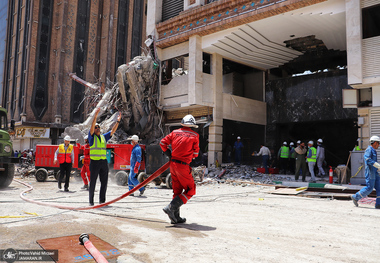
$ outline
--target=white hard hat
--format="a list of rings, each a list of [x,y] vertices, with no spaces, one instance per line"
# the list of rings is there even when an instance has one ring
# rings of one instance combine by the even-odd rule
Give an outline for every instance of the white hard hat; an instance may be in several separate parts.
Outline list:
[[[290,142],[290,146],[294,146],[294,143],[292,142]]]
[[[242,138],[239,136],[236,138],[239,140]]]
[[[69,135],[67,135],[64,137],[64,141],[70,141],[71,139]]]
[[[297,144],[301,144],[301,141],[299,140],[298,139]]]
[[[87,134],[84,138],[84,140],[88,140],[88,136]]]
[[[313,141],[310,141],[307,143],[313,145],[314,144]]]
[[[181,122],[181,125],[187,127],[191,127],[198,128],[198,126],[196,124],[195,118],[191,115],[190,114],[183,117],[183,118]]]
[[[322,139],[318,139],[317,142],[322,143],[323,143],[323,140]]]
[[[285,141],[284,140],[283,145],[287,145],[287,142]]]
[[[131,140],[137,142],[139,141],[139,137],[137,135],[133,135],[132,137],[131,135]]]
[[[380,140],[379,136],[372,136],[370,139],[370,143],[372,144],[374,142],[380,142]]]

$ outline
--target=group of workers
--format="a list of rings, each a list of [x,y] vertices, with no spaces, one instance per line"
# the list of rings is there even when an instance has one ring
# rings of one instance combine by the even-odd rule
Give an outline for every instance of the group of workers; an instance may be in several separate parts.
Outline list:
[[[308,148],[306,148],[305,143],[299,140],[297,143],[296,148],[293,142],[290,142],[290,147],[287,146],[287,142],[284,140],[282,147],[278,150],[277,158],[279,163],[280,173],[287,174],[289,170],[291,174],[295,174],[295,181],[298,181],[299,176],[301,171],[302,175],[302,181],[305,182],[306,178],[306,162],[308,165],[308,169],[310,173],[311,177],[311,182],[316,182],[315,172],[314,171],[316,164],[318,168],[318,173],[317,175],[322,177],[325,176],[325,172],[323,168],[323,164],[325,159],[325,151],[322,139],[318,139],[317,144],[317,148],[314,147],[314,143],[312,140],[308,142]],[[263,165],[265,169],[265,173],[269,175],[268,163],[271,158],[271,153],[268,147],[266,147],[262,142],[259,153],[252,153],[252,156],[262,156],[263,160]]]
[[[162,150],[170,158],[170,168],[172,180],[173,196],[172,200],[163,210],[168,216],[172,224],[182,223],[187,222],[185,218],[180,217],[180,207],[188,202],[192,196],[196,194],[196,188],[191,169],[190,162],[199,155],[199,135],[190,128],[197,128],[195,118],[191,115],[186,115],[181,122],[182,128],[173,131],[161,140],[160,145]],[[121,119],[121,113],[111,131],[103,134],[100,133],[100,126],[96,121],[100,109],[96,108],[94,118],[88,134],[85,138],[86,144],[81,147],[83,151],[83,165],[81,174],[84,184],[82,188],[89,190],[89,205],[94,207],[94,192],[98,176],[100,180],[100,184],[99,204],[106,203],[106,194],[108,179],[108,165],[106,155],[106,150],[107,142],[115,132]],[[71,138],[65,135],[64,143],[59,145],[54,157],[54,163],[60,162],[60,176],[58,179],[58,188],[62,189],[62,178],[65,178],[64,191],[69,193],[69,181],[72,165],[74,161],[74,154],[73,147],[70,143]],[[136,135],[132,135],[130,139],[133,146],[130,159],[130,171],[128,179],[129,190],[131,190],[139,184],[137,176],[142,160],[142,152],[138,142],[140,138]],[[141,186],[140,190],[140,196],[144,194],[145,188]]]

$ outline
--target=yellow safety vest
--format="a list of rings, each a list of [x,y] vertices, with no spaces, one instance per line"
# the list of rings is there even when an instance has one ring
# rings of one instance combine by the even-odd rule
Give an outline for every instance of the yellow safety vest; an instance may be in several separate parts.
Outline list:
[[[91,147],[90,145],[90,159],[93,160],[106,160],[106,141],[104,136],[102,135],[100,135],[100,139],[102,140],[99,140],[98,135],[97,137],[94,133],[94,141],[92,145]]]
[[[312,152],[312,154],[310,158],[307,158],[307,161],[310,162],[316,162],[316,157],[317,151],[315,147],[311,147],[310,149]]]

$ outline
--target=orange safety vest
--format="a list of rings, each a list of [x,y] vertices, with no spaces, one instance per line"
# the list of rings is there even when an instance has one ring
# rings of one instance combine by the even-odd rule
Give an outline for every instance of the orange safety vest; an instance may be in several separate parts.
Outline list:
[[[60,164],[65,163],[72,163],[71,154],[73,149],[73,145],[69,144],[67,151],[65,151],[64,144],[60,144],[59,147],[58,156],[57,158]]]

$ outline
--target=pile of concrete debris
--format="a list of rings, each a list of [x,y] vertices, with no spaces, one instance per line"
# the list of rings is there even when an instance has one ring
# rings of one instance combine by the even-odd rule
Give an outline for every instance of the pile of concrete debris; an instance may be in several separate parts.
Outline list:
[[[147,145],[156,143],[164,135],[162,117],[163,119],[163,111],[159,108],[158,87],[158,63],[150,54],[136,57],[129,63],[119,66],[117,74],[117,82],[110,88],[101,93],[102,89],[95,84],[89,83],[79,78],[74,74],[69,74],[73,79],[89,88],[95,90],[97,101],[90,104],[96,105],[88,117],[83,123],[66,128],[61,137],[68,135],[72,138],[76,139],[78,143],[84,144],[84,136],[87,135],[94,117],[96,107],[100,109],[97,120],[101,127],[101,132],[104,133],[110,131],[117,120],[118,114],[122,114],[122,119],[118,130],[114,135],[109,143],[125,143],[130,135],[137,134],[142,140]]]
[[[210,168],[203,167],[204,179],[197,184],[217,183],[221,183],[244,184],[248,183],[259,184],[276,184],[276,181],[290,181],[293,179],[291,177],[284,175],[269,174],[264,174],[257,172],[257,167],[248,165],[221,164],[223,165],[220,167],[211,166]],[[194,168],[194,170],[201,169],[199,168]]]

